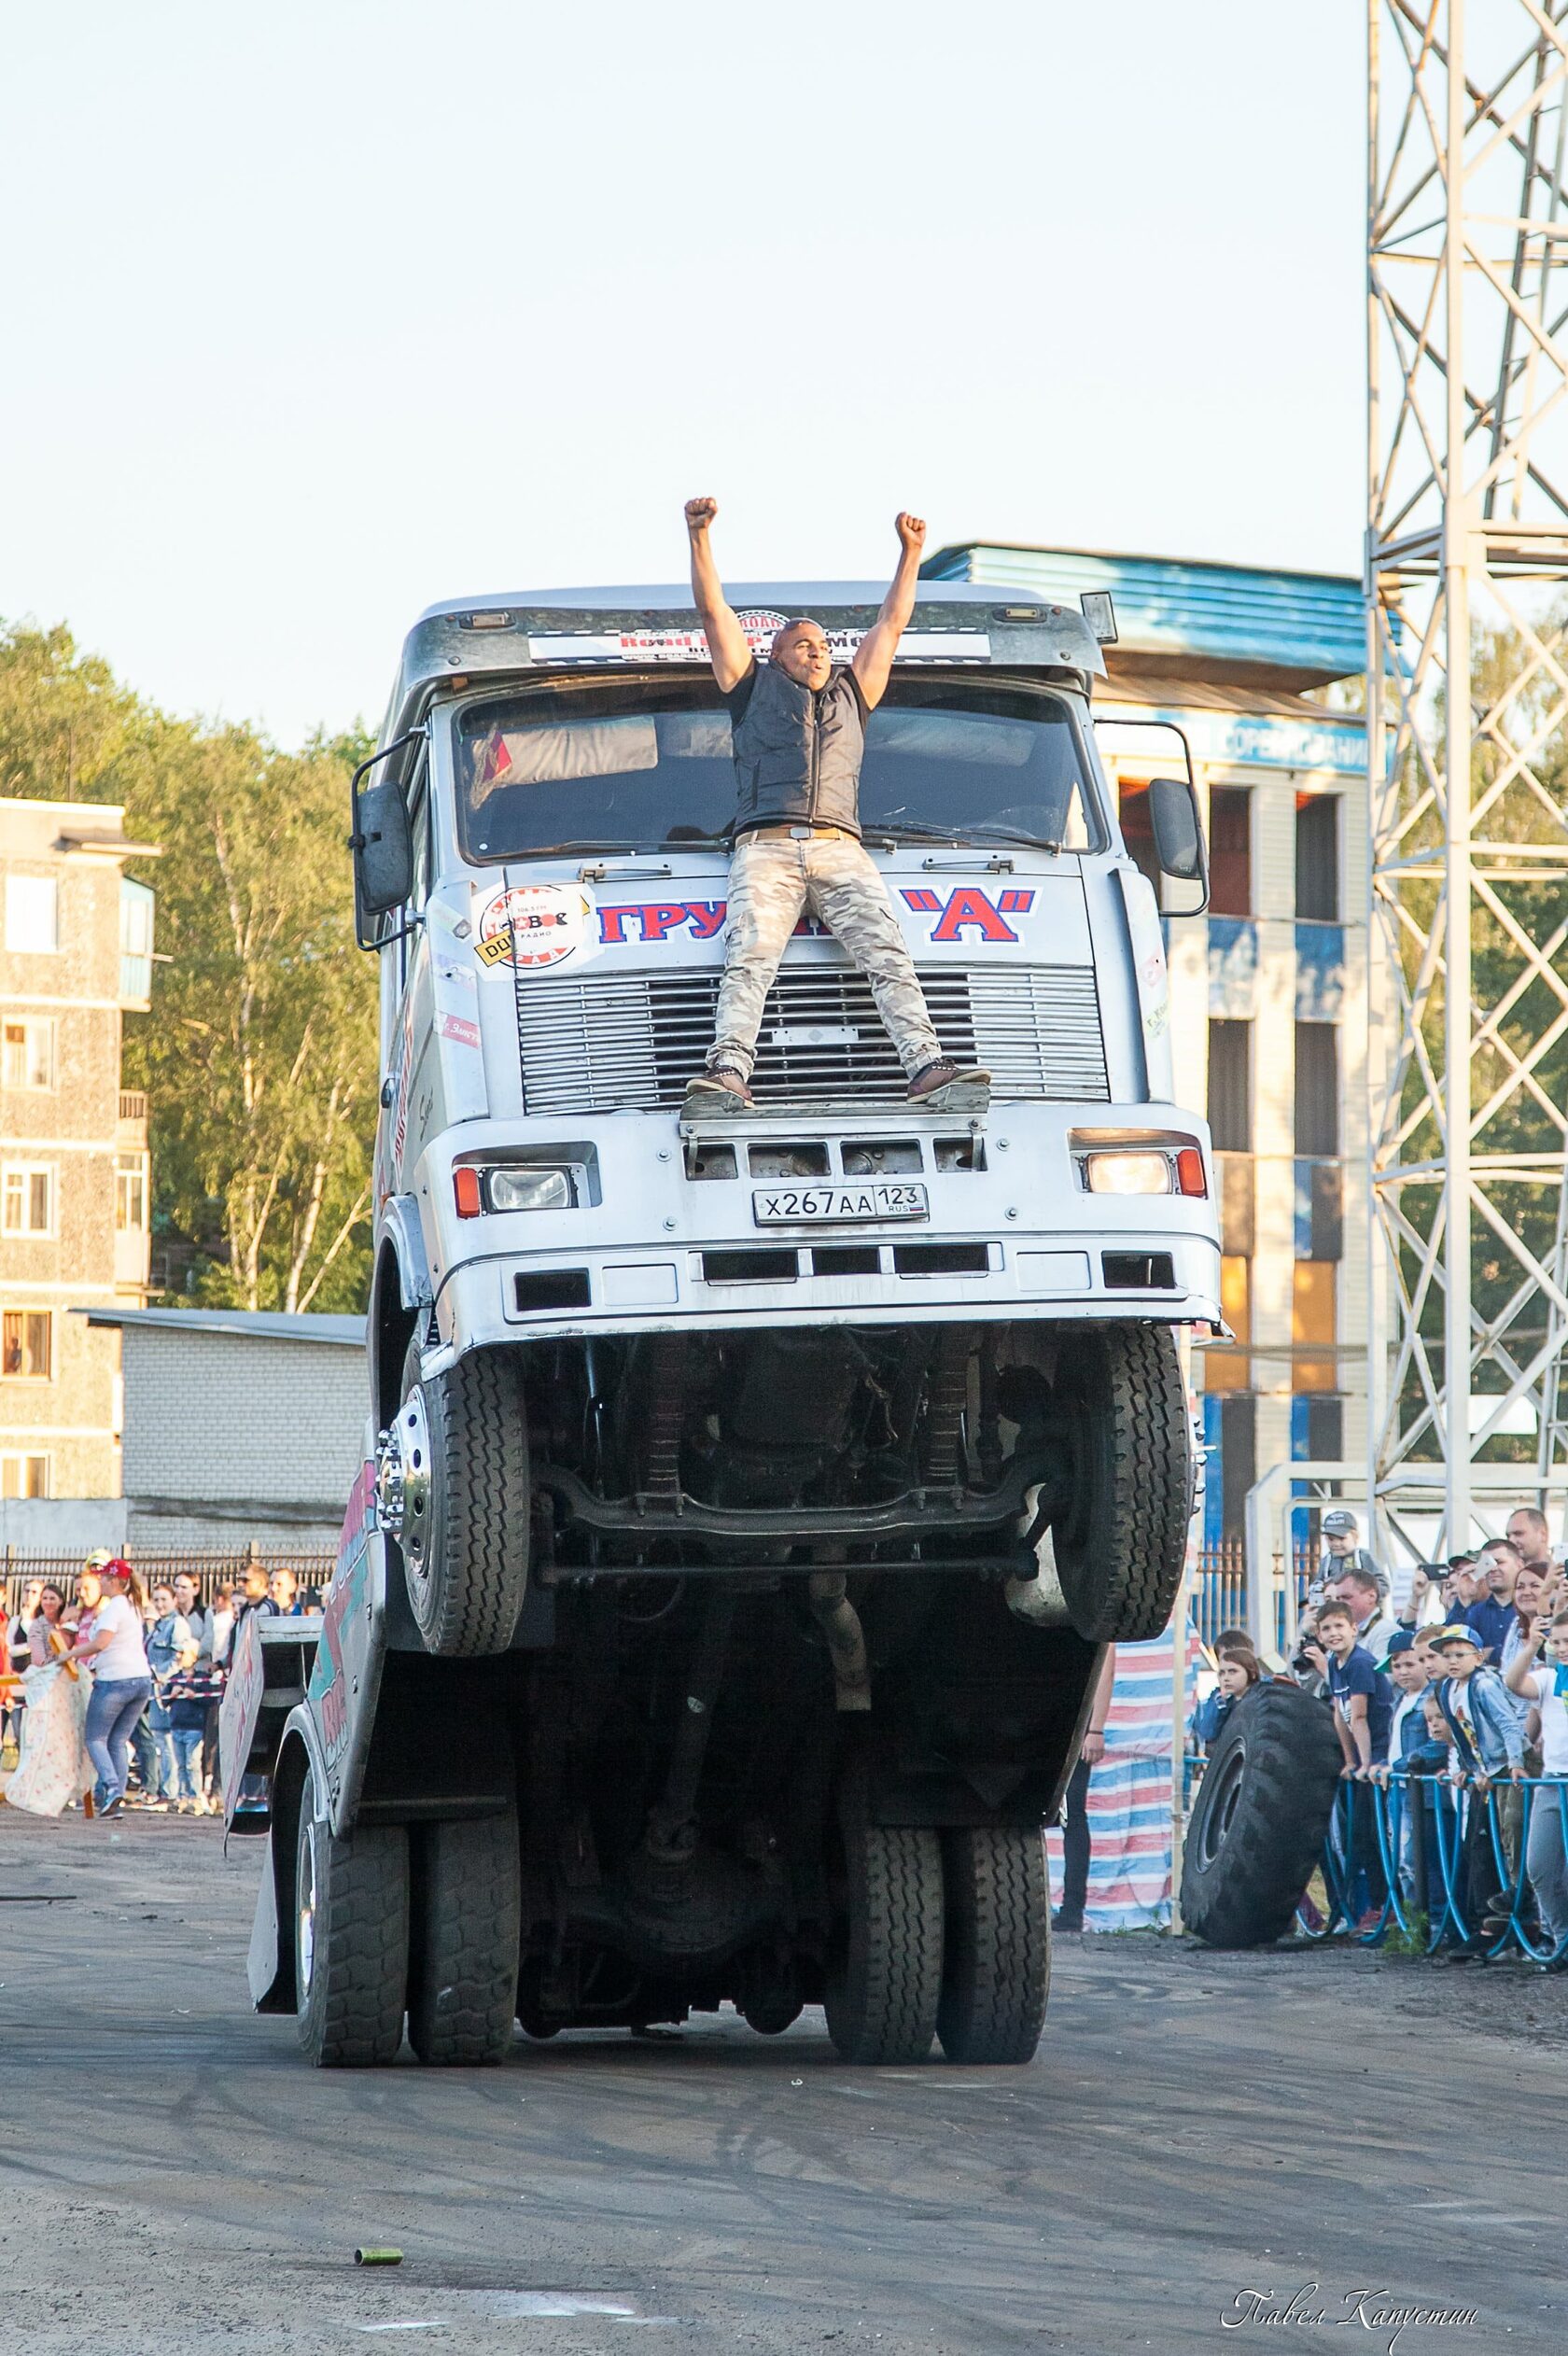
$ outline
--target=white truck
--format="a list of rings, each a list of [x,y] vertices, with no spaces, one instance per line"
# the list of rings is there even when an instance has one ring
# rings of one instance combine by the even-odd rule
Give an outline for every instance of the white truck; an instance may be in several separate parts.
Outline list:
[[[1018,2062],[1035,2049],[1049,1980],[1049,1907],[1040,1836],[1074,1760],[1101,1647],[1164,1627],[1183,1566],[1195,1471],[1178,1329],[1222,1326],[1214,1185],[1205,1124],[1173,1101],[1165,959],[1156,892],[1122,845],[1090,719],[1102,647],[1080,612],[983,586],[927,583],[867,736],[861,820],[910,945],[945,1053],[994,1075],[984,1112],[912,1106],[865,982],[832,937],[802,928],[767,1002],[750,1107],[688,1117],[683,1095],[709,1041],[721,961],[734,781],[728,724],[686,590],[544,593],[435,607],[411,631],[377,752],[356,779],[352,840],[360,939],[380,961],[382,1073],[365,1457],[320,1631],[251,1621],[224,1713],[231,1821],[268,1834],[250,1975],[259,2005],[293,2012],[316,2063],[374,2064],[410,2040],[427,2063],[496,2060],[515,2032],[676,2021],[729,2000],[763,2033],[818,2001],[848,2060]],[[785,617],[809,612],[846,652],[874,620],[881,592],[855,584],[755,586],[734,598],[759,654]],[[1150,788],[1158,860],[1201,903],[1207,868],[1191,776]]]

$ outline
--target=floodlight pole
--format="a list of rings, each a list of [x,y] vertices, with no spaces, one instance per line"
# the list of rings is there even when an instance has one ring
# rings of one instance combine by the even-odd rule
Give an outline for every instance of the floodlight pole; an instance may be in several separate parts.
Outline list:
[[[1445,1154],[1442,1215],[1445,1241],[1444,1419],[1448,1474],[1445,1520],[1448,1548],[1462,1549],[1468,1541],[1471,1521],[1469,1404],[1471,1348],[1470,1073],[1472,988],[1472,701],[1464,400],[1465,187],[1464,0],[1449,0],[1444,263],[1447,356],[1446,461],[1442,481],[1446,666],[1444,1073],[1441,1127]]]
[[[1568,0],[1367,0],[1367,727],[1372,840],[1368,1011],[1374,1260],[1368,1293],[1369,1482],[1373,1503],[1442,1481],[1445,1550],[1471,1542],[1477,1499],[1495,1495],[1499,1437],[1535,1418],[1538,1483],[1561,1495],[1568,1476],[1559,1364],[1568,1334],[1568,1104],[1542,1073],[1568,1046],[1568,925],[1544,914],[1568,877],[1568,819],[1560,780],[1568,728],[1568,308],[1558,295],[1568,257]]]

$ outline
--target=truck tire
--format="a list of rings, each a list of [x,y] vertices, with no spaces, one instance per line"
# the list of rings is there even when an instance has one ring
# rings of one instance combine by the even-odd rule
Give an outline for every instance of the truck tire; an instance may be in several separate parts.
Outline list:
[[[410,1485],[399,1540],[410,1607],[428,1652],[444,1657],[473,1657],[507,1651],[525,1599],[530,1550],[530,1465],[524,1396],[515,1367],[504,1351],[475,1351],[428,1381],[420,1380],[417,1340],[405,1360],[399,1440],[404,1450],[428,1449],[428,1478],[423,1494]]]
[[[857,2065],[910,2064],[925,2059],[932,2044],[942,1987],[944,1925],[942,1855],[939,1834],[926,1828],[845,1827],[846,1906],[839,1927],[843,1948],[829,1971],[826,1997],[827,2024],[833,2042],[844,2060]]]
[[[1338,1784],[1342,1757],[1327,1706],[1292,1684],[1270,1682],[1258,1686],[1233,1712],[1206,1766],[1186,1835],[1180,1889],[1184,1927],[1213,1947],[1248,1948],[1272,1942],[1285,1933],[1323,1848]]]
[[[388,2064],[397,2056],[403,2032],[409,1932],[409,1869],[407,1833],[402,1827],[366,1828],[350,1840],[336,1839],[328,1823],[315,1821],[314,1778],[308,1776],[301,1798],[296,1853],[294,1927],[298,2030],[301,2049],[318,2068],[363,2068]]]
[[[1054,1396],[1067,1410],[1073,1471],[1071,1501],[1052,1527],[1056,1564],[1073,1627],[1093,1643],[1148,1641],[1162,1633],[1169,1621],[1182,1577],[1193,1501],[1194,1459],[1191,1422],[1174,1335],[1165,1326],[1128,1324],[1090,1330],[1065,1345]]]
[[[428,1825],[418,1837],[408,2009],[410,2040],[421,2063],[433,2066],[488,2066],[503,2061],[513,2043],[519,1964],[521,1889],[518,1824],[514,1812],[503,1815]]]
[[[1050,1898],[1042,1832],[1032,1828],[969,1828],[947,1830],[942,1837],[946,1919],[945,1957],[936,2031],[948,2061],[970,2066],[1026,2064],[1034,2056],[1044,2021],[1050,1981]]]

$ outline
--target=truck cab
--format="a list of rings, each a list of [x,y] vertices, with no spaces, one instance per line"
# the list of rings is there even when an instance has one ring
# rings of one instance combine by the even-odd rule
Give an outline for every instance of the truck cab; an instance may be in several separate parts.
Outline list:
[[[1039,599],[931,582],[867,730],[860,822],[911,951],[945,1055],[991,1072],[990,1101],[913,1102],[863,977],[832,936],[803,921],[766,1002],[749,1105],[687,1106],[714,1029],[735,791],[728,719],[686,589],[541,592],[436,606],[410,632],[378,750],[356,784],[353,837],[359,937],[380,962],[382,1065],[367,1458],[326,1620],[369,1652],[325,1648],[273,1777],[279,1921],[311,1919],[262,1982],[294,1993],[315,2059],[335,2057],[314,1988],[335,1844],[400,1829],[413,1928],[404,1996],[417,2050],[451,2059],[418,1988],[466,1984],[430,1891],[507,1872],[505,2028],[671,2018],[727,1998],[767,2029],[819,1999],[850,2059],[917,2058],[933,2036],[967,2061],[1027,2058],[1043,2013],[1048,1925],[1040,1832],[1071,1768],[1102,1645],[1162,1630],[1183,1570],[1195,1470],[1179,1329],[1222,1326],[1212,1163],[1204,1122],[1173,1101],[1162,921],[1155,889],[1126,851],[1095,745],[1090,696],[1104,658],[1084,615]],[[847,661],[881,600],[866,584],[765,583],[730,592],[759,661],[784,619],[809,613]],[[1190,779],[1150,790],[1162,866],[1201,905],[1205,861]],[[435,1760],[424,1730],[435,1696],[463,1733]],[[1004,1898],[1017,1953],[985,1930]],[[324,1712],[353,1770],[328,1760]]]

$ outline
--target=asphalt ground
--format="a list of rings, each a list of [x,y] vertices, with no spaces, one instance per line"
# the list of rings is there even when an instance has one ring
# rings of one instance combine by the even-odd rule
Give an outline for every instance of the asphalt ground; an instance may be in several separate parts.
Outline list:
[[[596,2356],[647,2329],[655,2347],[754,2350],[1151,2350],[1398,2348],[1407,2356],[1568,2347],[1562,2165],[1568,2108],[1568,1980],[1314,1950],[1227,1957],[1144,1935],[1061,1942],[1045,2042],[1029,2069],[854,2070],[837,2061],[816,2012],[771,2041],[727,2014],[646,2042],[616,2031],[518,2046],[500,2070],[320,2073],[298,2054],[293,2021],[249,2012],[243,1967],[260,1857],[207,1823],[152,1817],[42,1822],[0,1809],[0,2281],[7,2347],[36,2356],[360,2349],[369,2344]],[[1381,2307],[1474,2312],[1473,2321],[1372,2325]],[[366,2242],[402,2248],[398,2270],[357,2270],[352,2253]]]

